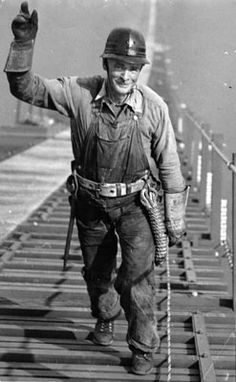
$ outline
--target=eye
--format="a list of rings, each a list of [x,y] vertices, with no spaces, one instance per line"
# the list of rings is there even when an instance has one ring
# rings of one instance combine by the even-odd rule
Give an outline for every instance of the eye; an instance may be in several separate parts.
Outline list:
[[[140,67],[138,66],[133,66],[129,69],[131,70],[129,71],[136,72],[140,71]]]
[[[117,62],[115,65],[115,69],[119,70],[123,70],[123,66],[122,63]]]

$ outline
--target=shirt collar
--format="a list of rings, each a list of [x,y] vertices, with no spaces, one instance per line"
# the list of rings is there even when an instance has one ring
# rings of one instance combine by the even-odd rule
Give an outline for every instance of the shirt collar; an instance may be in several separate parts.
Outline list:
[[[130,106],[134,112],[141,113],[142,113],[143,107],[143,98],[142,93],[139,88],[137,84],[133,89],[133,90],[128,96],[124,103]],[[106,84],[106,80],[104,79],[102,86],[95,98],[95,102],[97,100],[103,99],[105,102],[107,97]]]

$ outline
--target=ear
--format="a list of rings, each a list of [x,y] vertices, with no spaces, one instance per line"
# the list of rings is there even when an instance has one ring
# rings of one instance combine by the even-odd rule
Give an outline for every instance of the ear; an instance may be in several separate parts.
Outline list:
[[[108,71],[108,68],[107,59],[103,59],[103,69],[106,71]]]

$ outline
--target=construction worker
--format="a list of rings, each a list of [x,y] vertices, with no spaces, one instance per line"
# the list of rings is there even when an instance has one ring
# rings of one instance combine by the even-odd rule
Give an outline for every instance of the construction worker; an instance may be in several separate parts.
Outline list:
[[[169,116],[167,106],[161,97],[148,87],[137,83],[142,67],[148,63],[144,37],[140,32],[129,28],[117,28],[111,31],[107,39],[102,57],[102,63],[106,76],[93,76],[89,78],[81,78],[76,76],[47,79],[37,75],[31,71],[34,44],[38,28],[38,16],[35,10],[30,14],[27,2],[23,2],[19,13],[11,24],[14,37],[4,70],[7,74],[11,92],[18,99],[40,107],[55,110],[70,118],[72,147],[74,156],[74,171],[78,185],[76,192],[76,221],[84,262],[83,273],[91,303],[91,314],[97,319],[93,335],[93,343],[105,346],[112,344],[114,333],[114,321],[120,313],[122,306],[128,323],[127,342],[132,354],[132,372],[140,375],[150,373],[153,368],[153,355],[160,345],[155,314],[154,256],[155,248],[153,236],[147,214],[140,200],[140,192],[148,183],[164,192],[165,224],[170,246],[175,244],[185,232],[184,214],[186,187],[181,171],[174,133]],[[121,263],[118,268],[116,264],[118,241],[121,251]]]

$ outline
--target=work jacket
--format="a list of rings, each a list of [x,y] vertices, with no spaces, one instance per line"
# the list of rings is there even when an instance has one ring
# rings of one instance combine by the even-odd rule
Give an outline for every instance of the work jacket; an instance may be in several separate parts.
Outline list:
[[[57,111],[62,114],[70,118],[72,148],[75,159],[79,162],[84,159],[80,157],[84,151],[84,143],[88,134],[93,116],[95,110],[99,110],[101,117],[101,123],[107,126],[109,123],[114,126],[116,118],[112,110],[112,106],[106,91],[106,79],[100,76],[95,76],[87,78],[71,77],[63,77],[55,79],[46,79],[30,71],[23,74],[8,73],[8,78],[12,94],[24,101],[37,106]],[[147,86],[137,84],[127,98],[125,102],[125,110],[121,115],[121,120],[123,124],[126,118],[130,118],[130,113],[134,113],[137,117],[139,122],[137,127],[140,131],[142,146],[147,158],[150,168],[158,177],[165,192],[181,192],[185,187],[185,182],[182,175],[179,158],[177,151],[175,136],[170,119],[167,105],[159,95]]]

